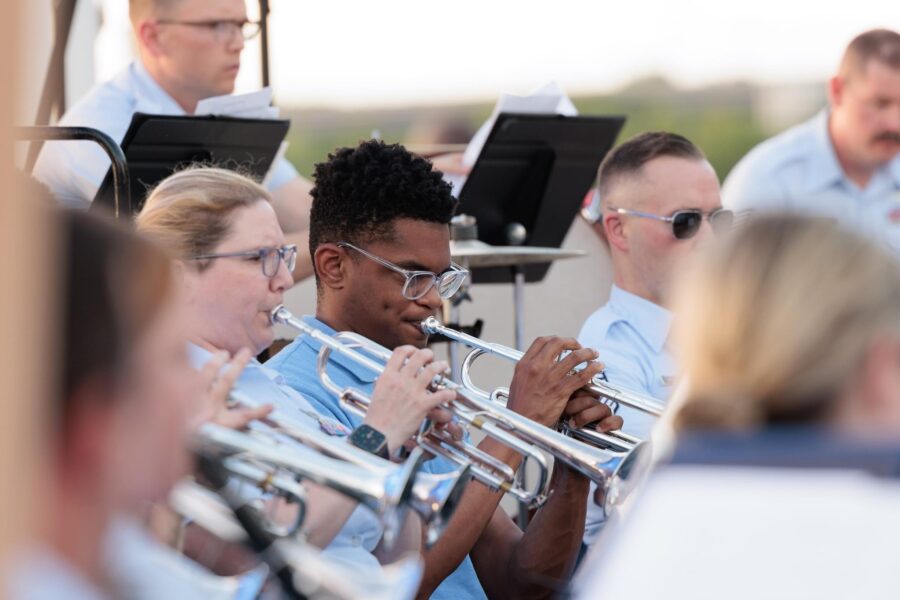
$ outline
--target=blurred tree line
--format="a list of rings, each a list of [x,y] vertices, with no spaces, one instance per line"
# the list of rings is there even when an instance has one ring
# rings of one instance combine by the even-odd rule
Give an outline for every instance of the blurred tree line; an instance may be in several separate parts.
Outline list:
[[[686,136],[702,148],[723,180],[735,163],[752,147],[789,124],[803,120],[824,105],[824,96],[802,94],[788,113],[797,117],[775,127],[766,113],[765,88],[745,83],[724,84],[689,90],[676,88],[661,77],[649,77],[635,82],[617,92],[605,95],[571,96],[582,115],[625,115],[627,120],[618,143],[639,132],[653,130],[667,130]],[[282,108],[282,114],[292,119],[287,158],[305,175],[311,174],[315,162],[322,161],[333,148],[352,145],[375,134],[390,142],[401,142],[413,146],[437,143],[465,143],[490,114],[494,103],[485,103],[346,111],[313,108],[303,109]],[[784,104],[783,93],[778,102]]]

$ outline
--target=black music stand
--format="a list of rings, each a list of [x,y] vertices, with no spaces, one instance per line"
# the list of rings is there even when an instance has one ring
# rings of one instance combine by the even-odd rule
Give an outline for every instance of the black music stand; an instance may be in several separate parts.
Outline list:
[[[600,162],[613,145],[625,121],[623,116],[587,116],[535,115],[500,113],[477,160],[459,195],[460,205],[457,213],[475,216],[478,227],[478,239],[489,244],[501,246],[511,245],[507,228],[515,222],[525,227],[525,237],[517,245],[560,247],[596,175]],[[477,283],[507,283],[513,281],[513,275],[509,268],[475,268],[472,280]],[[549,268],[548,264],[525,266],[525,282],[537,282],[544,278]]]
[[[479,240],[495,246],[520,245],[560,247],[595,177],[600,163],[615,141],[625,121],[625,117],[569,117],[558,115],[533,115],[500,113],[460,194],[458,213],[474,216],[477,222]],[[515,348],[524,351],[524,283],[542,281],[550,267],[550,262],[536,265],[471,269],[474,283],[513,283],[515,334]],[[527,505],[520,503],[517,522],[524,530],[530,517]],[[525,485],[525,469],[517,473],[518,481]],[[451,356],[456,363],[454,349],[451,343]],[[457,308],[455,321],[459,321]]]
[[[212,115],[208,116],[175,116],[135,113],[121,145],[128,163],[133,211],[137,213],[142,207],[148,189],[179,168],[197,162],[240,171],[260,179],[267,173],[289,128],[290,121],[278,119],[251,119]],[[113,173],[108,172],[95,197],[93,206],[111,206],[113,199]]]

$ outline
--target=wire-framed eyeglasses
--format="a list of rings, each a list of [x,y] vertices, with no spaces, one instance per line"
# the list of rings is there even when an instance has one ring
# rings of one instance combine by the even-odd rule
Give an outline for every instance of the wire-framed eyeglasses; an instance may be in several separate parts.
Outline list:
[[[663,216],[641,211],[610,206],[608,209],[619,214],[648,218],[669,223],[671,224],[674,237],[680,240],[690,239],[698,232],[704,217],[708,219],[713,229],[717,234],[723,233],[732,227],[734,215],[731,210],[720,208],[706,214],[697,209],[688,209],[676,211],[669,216]]]
[[[260,261],[263,275],[269,278],[275,277],[283,260],[289,272],[293,272],[297,261],[297,246],[293,244],[277,248],[273,247],[266,247],[254,250],[199,255],[188,258],[191,260],[205,260],[223,258],[243,258]]]
[[[225,41],[230,40],[239,35],[245,41],[249,41],[258,35],[261,30],[261,22],[245,20],[241,21],[235,20],[205,20],[193,21],[170,19],[160,19],[155,22],[165,25],[178,25],[206,29],[212,32],[217,41]]]
[[[423,297],[430,291],[432,287],[436,287],[439,295],[443,300],[452,297],[461,287],[469,275],[469,271],[452,262],[447,270],[438,274],[428,271],[407,270],[387,260],[373,254],[348,242],[337,242],[338,247],[349,248],[357,252],[388,269],[403,275],[405,279],[401,294],[408,300],[417,300]]]

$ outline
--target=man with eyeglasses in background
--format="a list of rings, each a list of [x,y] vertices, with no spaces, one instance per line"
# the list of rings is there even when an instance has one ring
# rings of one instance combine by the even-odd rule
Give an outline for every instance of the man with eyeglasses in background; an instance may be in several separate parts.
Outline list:
[[[340,330],[358,333],[390,349],[405,344],[423,348],[429,338],[418,325],[441,308],[442,301],[458,290],[468,273],[451,262],[449,224],[457,205],[449,186],[428,161],[410,154],[404,147],[373,140],[335,152],[315,168],[310,240],[318,292],[315,317],[304,317],[305,322],[328,335]],[[475,481],[469,484],[442,538],[424,554],[425,570],[418,597],[454,600],[553,596],[570,575],[582,538],[588,483],[584,477],[558,462],[551,477],[551,495],[523,533],[498,504],[503,494]],[[572,371],[580,363],[596,360],[597,354],[569,339],[550,337],[537,339],[516,367],[508,408],[545,426],[555,426],[562,417],[578,428],[596,421],[603,432],[622,426],[608,407],[578,392],[602,366],[593,361],[581,372]],[[318,380],[317,361],[320,345],[309,336],[301,335],[267,363],[319,410],[358,432],[365,429],[361,417],[346,407]],[[370,393],[377,374],[333,352],[328,363],[328,374],[339,387]],[[515,470],[521,462],[518,453],[488,437],[478,447]],[[454,465],[442,457],[429,461],[426,468],[436,473],[453,470]],[[370,440],[385,440],[379,431],[365,431]],[[566,350],[572,352],[557,362],[557,357]]]
[[[580,343],[599,352],[606,366],[601,377],[612,385],[653,397],[663,402],[668,399],[677,370],[666,346],[672,317],[667,307],[669,283],[677,276],[685,261],[716,230],[730,228],[733,213],[722,209],[717,174],[698,147],[680,135],[664,132],[647,132],[629,139],[607,155],[597,172],[601,215],[598,224],[608,245],[612,263],[614,283],[607,303],[587,318],[577,338]],[[623,431],[641,438],[648,438],[656,419],[647,414],[625,406],[614,407],[618,415],[624,417]],[[587,547],[597,538],[606,517],[602,508],[589,502],[584,541]]]
[[[245,42],[259,34],[260,23],[248,21],[245,0],[130,0],[129,11],[139,57],[109,81],[94,87],[86,96],[70,108],[60,121],[59,125],[95,127],[121,143],[135,112],[171,115],[193,114],[200,99],[233,93]],[[34,169],[34,176],[47,185],[62,204],[83,208],[88,207],[111,164],[103,150],[93,142],[46,142]],[[301,252],[295,279],[302,279],[310,274],[309,262],[305,252],[310,201],[309,192],[311,184],[284,158],[275,164],[268,186],[279,221],[289,240],[298,244]]]

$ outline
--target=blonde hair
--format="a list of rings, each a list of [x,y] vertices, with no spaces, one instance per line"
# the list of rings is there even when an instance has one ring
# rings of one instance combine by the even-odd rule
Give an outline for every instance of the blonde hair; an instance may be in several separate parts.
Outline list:
[[[900,266],[886,251],[828,221],[785,216],[759,219],[709,250],[680,283],[676,293],[675,349],[691,389],[675,421],[676,428],[708,428],[745,429],[772,423],[823,421],[830,416],[837,399],[853,380],[872,343],[883,336],[900,336]]]
[[[181,4],[184,0],[129,0],[129,16],[133,23],[153,17],[158,17],[171,12]]]
[[[231,228],[231,215],[236,210],[262,201],[271,202],[270,194],[260,185],[251,179],[233,171],[210,167],[193,167],[175,173],[163,180],[152,190],[136,220],[138,230],[152,237],[176,259],[186,259],[194,256],[211,253],[228,234]]]

